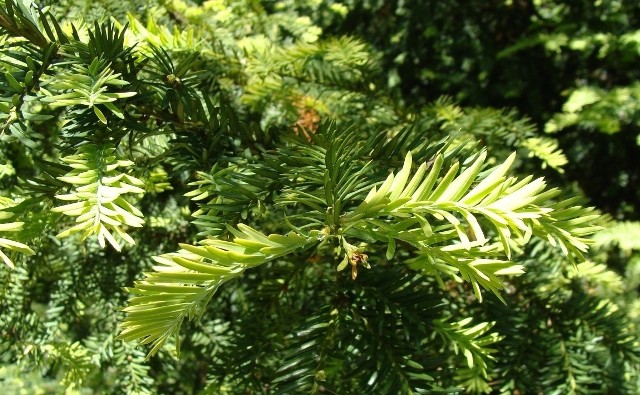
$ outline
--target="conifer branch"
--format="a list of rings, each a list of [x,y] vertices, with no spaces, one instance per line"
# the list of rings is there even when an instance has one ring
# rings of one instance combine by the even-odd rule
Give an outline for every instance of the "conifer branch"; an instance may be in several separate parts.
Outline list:
[[[322,238],[322,233],[313,230],[306,236],[292,232],[286,235],[272,234],[267,236],[249,226],[240,224],[237,229],[229,227],[229,231],[235,236],[232,242],[211,238],[202,240],[199,246],[182,243],[180,251],[153,257],[158,265],[153,267],[154,271],[147,273],[145,279],[136,282],[134,287],[126,290],[133,295],[125,309],[127,317],[120,325],[122,331],[117,338],[129,341],[140,339],[143,344],[152,344],[150,355],[155,354],[171,336],[177,335],[184,319],[190,320],[200,318],[214,293],[223,284],[241,275],[247,269],[258,266],[281,256],[309,248]]]
[[[72,170],[64,176],[57,178],[75,187],[73,193],[56,195],[57,198],[66,202],[72,202],[53,208],[52,212],[59,212],[68,216],[77,217],[75,225],[58,234],[59,238],[66,237],[76,233],[81,233],[83,240],[92,235],[97,235],[99,243],[104,249],[106,241],[119,252],[122,246],[115,236],[130,244],[135,244],[134,239],[125,231],[124,226],[141,227],[144,222],[142,218],[143,214],[122,196],[127,193],[144,194],[144,183],[140,180],[127,174],[117,171],[118,168],[124,168],[132,166],[133,162],[126,160],[117,160],[114,147],[86,145],[80,147],[77,154],[61,159],[71,166]]]

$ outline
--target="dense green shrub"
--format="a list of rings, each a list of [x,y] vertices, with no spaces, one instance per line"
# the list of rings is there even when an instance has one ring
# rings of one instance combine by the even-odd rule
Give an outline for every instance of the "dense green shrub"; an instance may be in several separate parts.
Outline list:
[[[0,387],[8,393],[340,393],[632,393],[639,388],[637,273],[637,223],[618,223],[588,207],[573,183],[550,185],[538,174],[544,172],[557,182],[571,163],[554,138],[540,134],[534,124],[511,110],[462,105],[446,96],[423,102],[386,84],[392,73],[385,56],[360,37],[326,33],[360,12],[350,3],[237,0],[190,3],[183,1],[84,2],[72,0],[42,4],[26,0],[5,0],[0,7],[2,42],[0,90],[0,224],[1,292]],[[444,92],[461,88],[436,68]]]

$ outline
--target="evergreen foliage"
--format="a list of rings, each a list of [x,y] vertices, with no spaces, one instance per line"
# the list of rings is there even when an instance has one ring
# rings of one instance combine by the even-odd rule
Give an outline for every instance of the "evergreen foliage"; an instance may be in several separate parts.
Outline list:
[[[638,181],[640,177],[635,159],[640,153],[638,142],[638,70],[637,66],[640,18],[640,3],[634,1],[612,0],[559,1],[555,0],[454,1],[420,0],[387,1],[325,0],[317,11],[333,7],[344,7],[343,15],[330,18],[323,12],[315,12],[317,24],[331,31],[359,35],[380,52],[384,73],[383,83],[393,88],[398,98],[413,106],[425,105],[443,95],[451,95],[464,106],[514,107],[531,118],[537,126],[551,132],[568,159],[565,171],[569,180],[575,180],[599,208],[617,217],[639,218],[635,202],[640,200]]]
[[[385,87],[384,61],[363,39],[345,36],[324,37],[322,29],[342,20],[352,3],[286,1],[274,3],[249,0],[159,1],[108,2],[5,0],[0,3],[0,69],[0,233],[0,387],[8,393],[209,393],[213,394],[372,393],[635,393],[640,387],[640,361],[637,244],[629,234],[638,231],[636,222],[614,222],[589,205],[576,188],[564,188],[538,175],[543,168],[557,181],[570,162],[559,141],[539,133],[534,123],[511,110],[461,106],[447,96],[410,107]],[[581,119],[561,124],[563,129],[590,121],[584,109],[596,101],[575,97],[566,104],[566,112]],[[319,21],[304,15],[313,10]]]

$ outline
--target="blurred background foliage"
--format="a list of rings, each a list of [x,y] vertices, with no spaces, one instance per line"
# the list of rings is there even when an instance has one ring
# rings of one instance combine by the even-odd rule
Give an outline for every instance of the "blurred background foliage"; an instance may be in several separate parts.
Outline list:
[[[629,0],[343,0],[129,0],[42,0],[18,2],[30,9],[51,13],[64,33],[88,45],[69,45],[53,55],[36,51],[17,36],[41,40],[11,29],[6,14],[0,15],[2,55],[0,161],[0,217],[12,239],[0,246],[14,267],[0,269],[0,388],[7,393],[169,393],[173,394],[324,393],[629,393],[640,392],[640,298],[639,95],[640,3]],[[178,341],[171,337],[159,353],[145,360],[148,349],[116,339],[128,296],[122,291],[155,265],[151,257],[205,237],[228,234],[224,224],[257,223],[265,234],[286,228],[275,212],[285,205],[289,191],[281,178],[313,173],[313,151],[292,149],[288,139],[322,143],[329,118],[341,125],[356,125],[352,143],[378,135],[370,177],[386,176],[389,168],[399,172],[406,152],[425,162],[437,152],[444,152],[447,167],[460,155],[467,166],[480,146],[488,148],[488,163],[499,165],[514,151],[520,153],[513,167],[517,175],[543,175],[549,184],[603,212],[590,254],[574,268],[565,255],[536,239],[514,254],[525,273],[506,282],[505,305],[488,293],[479,304],[469,283],[420,277],[383,263],[386,245],[372,252],[372,270],[360,270],[357,283],[320,262],[338,255],[329,247],[268,263],[221,287],[199,322],[184,323]],[[140,180],[144,195],[118,183],[123,195],[144,214],[145,225],[139,229],[124,228],[137,242],[119,252],[92,239],[56,238],[71,220],[53,211],[74,172],[65,161],[87,143],[117,147],[117,159],[135,162],[129,175]],[[55,96],[63,77],[86,74],[118,96],[112,105],[88,106],[81,96]],[[94,54],[106,57],[129,85],[108,84],[90,69]],[[405,262],[413,255],[399,245],[390,262]],[[196,190],[224,197],[224,202],[193,197]],[[28,76],[26,54],[34,57],[37,71]],[[310,182],[299,187],[312,195],[317,185]],[[125,33],[112,37],[107,25]]]

